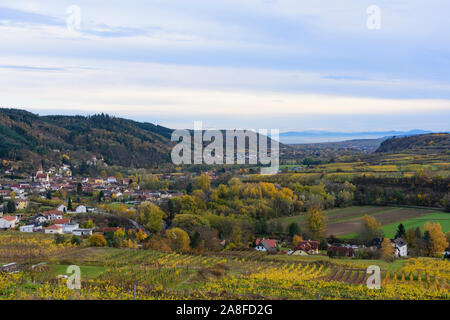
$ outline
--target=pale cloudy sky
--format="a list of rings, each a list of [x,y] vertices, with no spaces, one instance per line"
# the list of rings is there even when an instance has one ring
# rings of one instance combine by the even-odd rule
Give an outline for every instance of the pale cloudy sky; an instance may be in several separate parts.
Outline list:
[[[202,120],[206,127],[239,128],[278,128],[283,131],[318,129],[337,131],[362,131],[424,129],[448,132],[450,116],[450,2],[446,0],[316,0],[202,0],[188,1],[174,0],[124,1],[102,0],[50,0],[44,1],[0,0],[0,106],[22,108],[41,114],[89,114],[101,112],[173,127],[193,127],[193,120]],[[381,28],[377,30],[367,29],[367,7],[377,5],[381,11]],[[76,24],[76,8],[80,9],[80,29]]]

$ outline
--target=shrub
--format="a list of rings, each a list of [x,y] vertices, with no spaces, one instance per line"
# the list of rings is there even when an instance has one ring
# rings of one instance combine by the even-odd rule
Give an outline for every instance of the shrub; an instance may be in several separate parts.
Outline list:
[[[91,246],[99,247],[103,247],[106,246],[106,240],[103,235],[99,234],[93,234],[93,235],[88,238],[90,239],[88,239]]]

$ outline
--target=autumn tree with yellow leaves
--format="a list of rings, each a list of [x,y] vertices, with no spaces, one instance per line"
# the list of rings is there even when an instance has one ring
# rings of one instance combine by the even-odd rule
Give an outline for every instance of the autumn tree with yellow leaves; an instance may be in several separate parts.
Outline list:
[[[312,234],[315,239],[321,239],[323,236],[327,226],[327,218],[324,213],[323,213],[319,207],[315,207],[307,210],[306,215],[306,224],[308,229]]]
[[[381,255],[384,260],[391,261],[394,259],[395,249],[393,244],[390,239],[386,238],[384,238],[381,245]]]
[[[383,234],[381,230],[381,223],[380,223],[373,217],[366,214],[362,217],[361,221],[362,221],[363,228],[359,235],[359,238],[365,242],[368,243],[375,238],[379,238],[383,237]]]
[[[449,245],[446,237],[442,230],[442,226],[438,223],[432,223],[426,222],[423,228],[425,233],[427,233],[426,246],[426,254],[429,256],[433,256],[437,255],[442,254]]]
[[[179,228],[173,228],[168,230],[167,230],[165,235],[170,241],[170,245],[174,251],[185,252],[189,251],[190,249],[190,239],[188,234],[183,230]]]

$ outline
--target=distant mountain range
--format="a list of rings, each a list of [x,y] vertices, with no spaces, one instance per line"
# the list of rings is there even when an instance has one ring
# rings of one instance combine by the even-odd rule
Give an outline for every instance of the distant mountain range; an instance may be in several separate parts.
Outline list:
[[[388,131],[366,132],[338,132],[314,130],[297,132],[293,131],[280,133],[280,142],[286,144],[320,143],[329,142],[336,142],[359,139],[377,139],[384,138],[386,139],[395,136],[409,136],[432,133],[434,132],[430,131],[415,129],[416,130],[404,131],[394,131],[396,130]]]

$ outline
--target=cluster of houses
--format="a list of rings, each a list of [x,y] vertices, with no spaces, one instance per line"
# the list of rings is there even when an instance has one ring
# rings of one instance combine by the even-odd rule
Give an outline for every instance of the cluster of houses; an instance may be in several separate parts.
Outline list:
[[[70,169],[67,165],[63,165],[59,168],[53,167],[44,172],[41,165],[35,175],[31,176],[29,180],[11,184],[2,184],[0,190],[0,195],[5,200],[10,200],[10,194],[14,191],[15,197],[16,209],[23,209],[27,208],[30,195],[34,195],[44,199],[48,197],[48,190],[53,193],[57,191],[76,192],[81,185],[82,191],[86,193],[93,193],[102,191],[104,200],[119,199],[131,199],[131,201],[138,203],[144,201],[159,201],[165,199],[182,195],[182,193],[173,191],[162,191],[140,190],[138,185],[136,190],[131,187],[128,180],[117,181],[117,178],[113,176],[106,178],[73,178]],[[167,177],[161,177],[171,179],[169,174]],[[52,198],[52,200],[60,200],[57,198]]]
[[[69,218],[63,218],[63,214],[67,212],[67,207],[63,205],[60,205],[54,210],[45,211],[36,215],[28,220],[30,223],[19,227],[19,232],[41,232],[49,234],[71,234],[81,236],[92,235],[93,229],[88,229],[80,228],[79,224],[73,221]],[[18,225],[20,219],[18,216],[4,215],[0,219],[0,230],[15,229]],[[75,212],[87,212],[87,208],[81,205],[77,207]]]
[[[328,255],[332,254],[335,256],[348,257],[353,258],[357,250],[369,248],[371,250],[379,250],[384,239],[382,238],[375,238],[368,247],[364,246],[351,245],[347,244],[328,244],[327,253]],[[320,241],[302,240],[297,243],[297,245],[285,253],[289,255],[318,255],[319,251]],[[276,252],[279,248],[279,241],[274,239],[267,239],[264,238],[255,240],[255,250],[263,252]],[[407,242],[400,238],[395,239],[391,239],[392,245],[395,248],[395,257],[407,257],[408,255]]]

